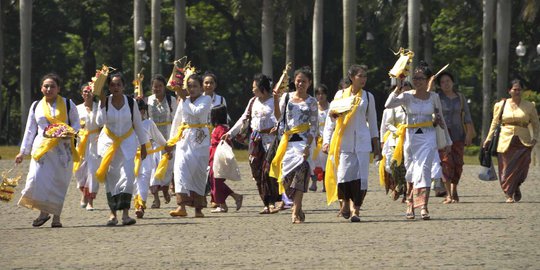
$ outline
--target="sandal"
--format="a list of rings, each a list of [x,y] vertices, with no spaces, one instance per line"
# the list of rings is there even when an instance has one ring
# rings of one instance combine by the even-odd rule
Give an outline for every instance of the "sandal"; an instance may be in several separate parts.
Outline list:
[[[151,206],[152,209],[159,209],[160,207],[160,203],[159,198],[158,200],[154,200]]]
[[[360,217],[357,215],[353,215],[350,220],[352,222],[356,222],[354,223],[359,222],[360,222]]]
[[[183,217],[187,216],[187,211],[185,210],[177,209],[179,210],[174,210],[169,212],[170,216],[175,217]]]
[[[39,227],[43,225],[45,223],[51,218],[50,215],[45,216],[47,217],[39,217],[34,220],[32,224],[33,227]]]
[[[407,203],[406,218],[406,219],[410,220],[414,220],[415,218],[414,208],[411,202],[407,200],[406,203]]]
[[[519,187],[518,187],[515,192],[514,195],[513,199],[514,199],[515,202],[519,202],[522,198],[522,194]]]
[[[441,202],[444,204],[449,204],[454,202],[454,200],[449,196],[448,196]]]
[[[113,219],[109,219],[106,224],[106,226],[116,226],[118,223],[118,219],[116,218],[111,218]]]
[[[241,209],[243,201],[243,195],[238,195],[238,197],[237,197],[238,199],[235,199],[236,209],[236,211],[239,211]]]
[[[145,214],[144,208],[140,207],[141,208],[138,208],[135,212],[136,217],[139,218],[143,218],[144,216],[144,212]]]
[[[212,213],[226,213],[228,210],[224,208],[220,207],[219,207],[215,208],[216,209],[209,211]]]
[[[59,228],[63,227],[61,222],[59,221],[54,221],[51,223],[51,227],[54,228]]]
[[[136,224],[136,220],[130,217],[126,217],[128,218],[123,219],[125,218],[122,219],[122,225],[127,226],[131,225]]]
[[[423,220],[430,220],[430,216],[428,211],[427,208],[422,208],[421,211],[421,216]]]
[[[260,211],[259,214],[270,214],[270,212],[268,208],[269,207],[264,207],[263,210]]]
[[[505,202],[508,203],[514,203],[515,201],[513,198],[509,197],[508,196]]]

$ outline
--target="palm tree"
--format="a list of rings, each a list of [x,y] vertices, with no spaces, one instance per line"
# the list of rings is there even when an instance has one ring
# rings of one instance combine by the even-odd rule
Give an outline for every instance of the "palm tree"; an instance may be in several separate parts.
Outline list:
[[[355,36],[356,28],[357,4],[357,0],[343,0],[343,32],[343,77],[346,77],[347,71],[352,64],[355,60],[355,56],[356,40]]]
[[[179,59],[185,55],[185,48],[186,26],[186,0],[175,0],[175,13],[174,22],[175,44],[175,59]]]
[[[420,19],[420,0],[408,0],[408,26],[409,48],[417,55],[419,55],[419,41]],[[412,66],[413,70],[417,65],[418,61],[418,57],[414,57]]]
[[[273,25],[273,0],[263,0],[263,9],[261,30],[262,52],[262,73],[272,78],[273,75],[272,68],[273,42],[274,42]]]
[[[510,31],[511,23],[511,1],[497,1],[497,17],[496,26],[497,48],[497,98],[501,98],[505,95],[508,79],[509,57],[509,49],[511,33]]]
[[[482,119],[491,119],[491,108],[492,88],[491,86],[493,66],[493,60],[492,56],[493,52],[493,27],[495,6],[495,2],[491,0],[483,0],[483,34],[482,38],[483,42],[483,54],[482,81],[483,89],[482,93],[483,97],[482,110]],[[482,121],[481,136],[482,141],[484,141],[490,126],[490,121],[486,121]]]
[[[160,54],[160,37],[161,15],[160,11],[161,7],[161,0],[151,0],[151,27],[152,31],[151,36],[151,75],[153,76],[159,72],[159,68],[160,62],[159,64]]]
[[[21,97],[20,95],[21,103],[21,135],[24,131],[28,114],[28,110],[31,104],[31,45],[32,23],[32,0],[19,0],[20,14],[20,65],[20,89]]]
[[[319,86],[321,82],[322,68],[322,60],[323,38],[323,8],[324,0],[315,0],[314,7],[313,20],[312,43],[313,49],[312,53],[313,69],[313,84],[315,89]]]
[[[134,21],[133,25],[134,29],[133,31],[134,45],[134,78],[137,78],[137,75],[141,68],[140,54],[137,47],[137,42],[139,37],[143,36],[144,32],[144,6],[145,0],[134,0]]]
[[[289,71],[289,78],[292,78],[294,70],[295,56],[295,51],[296,35],[295,31],[296,27],[295,18],[295,4],[294,6],[295,1],[288,1],[287,15],[287,20],[286,43],[286,59],[285,64],[292,63],[291,68]]]

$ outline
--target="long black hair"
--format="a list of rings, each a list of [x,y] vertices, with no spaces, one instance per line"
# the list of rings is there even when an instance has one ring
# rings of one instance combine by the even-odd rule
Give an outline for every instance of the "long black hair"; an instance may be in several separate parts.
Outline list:
[[[223,103],[212,108],[211,113],[211,124],[214,126],[227,124],[227,108]]]

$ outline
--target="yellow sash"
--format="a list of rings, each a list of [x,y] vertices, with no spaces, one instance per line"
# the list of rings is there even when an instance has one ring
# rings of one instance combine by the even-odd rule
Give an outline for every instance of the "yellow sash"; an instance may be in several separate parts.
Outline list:
[[[337,200],[337,179],[336,175],[339,162],[341,143],[344,132],[352,116],[353,116],[360,104],[363,90],[360,89],[355,98],[351,110],[343,115],[340,115],[336,120],[336,126],[333,133],[329,149],[328,159],[326,164],[325,185],[328,205]],[[348,98],[352,93],[352,86],[351,86],[343,91],[342,98]]]
[[[290,135],[307,131],[310,127],[309,123],[304,123],[284,132],[281,139],[277,149],[276,154],[274,158],[271,163],[269,174],[269,176],[277,179],[279,184],[279,194],[281,194],[285,191],[282,182],[282,163],[288,144]]]
[[[396,145],[392,158],[392,162],[393,161],[395,160],[398,166],[401,165],[403,157],[403,149],[405,137],[405,132],[406,128],[414,128],[429,127],[433,127],[433,122],[431,121],[425,121],[427,122],[423,122],[414,124],[399,125],[397,128],[396,135],[398,139]]]
[[[320,154],[322,147],[323,138],[320,135],[317,139],[316,144],[316,148],[314,150],[312,160],[314,160],[315,161],[318,157],[319,153]]]
[[[171,121],[167,121],[165,122],[159,122],[155,123],[157,127],[158,126],[162,126],[171,125],[172,123]]]
[[[41,101],[44,113],[47,120],[50,124],[67,123],[68,116],[67,107],[62,97],[58,95],[55,102],[56,102],[55,114],[54,118],[51,114],[51,111],[44,96]],[[62,138],[43,138],[43,139],[40,145],[33,155],[34,160],[38,160],[50,150],[57,146]],[[73,159],[77,163],[79,161],[79,157],[75,148],[74,140],[71,138],[69,138],[71,142],[71,147]]]
[[[137,152],[135,158],[135,175],[137,178],[139,173],[141,161],[141,153],[140,146],[137,150]],[[157,152],[164,150],[164,146],[160,146],[155,149],[151,149],[151,143],[147,143],[145,146],[147,150],[147,156],[148,156]]]
[[[380,185],[384,187],[386,185],[385,170],[386,159],[386,155],[383,154],[379,164],[379,169],[378,167],[379,175]],[[388,137],[392,134],[390,130],[387,130],[383,136],[383,143],[386,144],[387,142]],[[399,127],[401,124],[397,126]]]
[[[126,133],[121,136],[116,136],[113,132],[109,130],[107,126],[104,126],[103,129],[106,135],[113,140],[112,145],[108,148],[103,157],[99,167],[96,172],[96,176],[99,182],[103,183],[109,168],[109,166],[117,150],[119,150],[121,143],[133,133],[133,127],[130,128]]]
[[[206,127],[210,129],[212,125],[206,124],[193,124],[183,123],[179,127],[177,132],[175,136],[171,138],[167,141],[167,146],[173,146],[179,141],[183,134],[183,131],[188,128],[202,128]],[[153,177],[157,180],[163,180],[165,176],[168,166],[168,160],[167,153],[164,153],[161,157],[160,161]]]
[[[80,140],[77,146],[77,151],[79,155],[79,160],[75,162],[74,163],[73,172],[76,172],[79,168],[84,158],[85,158],[86,150],[88,142],[89,135],[97,133],[101,130],[98,128],[91,130],[87,130],[86,128],[84,129],[79,130],[78,134],[77,134]]]

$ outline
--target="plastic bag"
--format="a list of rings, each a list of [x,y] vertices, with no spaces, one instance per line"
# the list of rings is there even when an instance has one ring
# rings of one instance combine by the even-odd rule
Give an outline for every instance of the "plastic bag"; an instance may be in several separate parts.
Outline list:
[[[214,178],[222,178],[237,181],[241,180],[240,171],[231,146],[224,141],[220,141],[217,147],[214,155],[213,166]]]
[[[493,166],[492,164],[490,167],[484,167],[482,166],[479,175],[478,173],[478,178],[483,181],[493,181],[498,180],[497,175]]]

